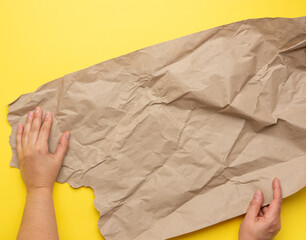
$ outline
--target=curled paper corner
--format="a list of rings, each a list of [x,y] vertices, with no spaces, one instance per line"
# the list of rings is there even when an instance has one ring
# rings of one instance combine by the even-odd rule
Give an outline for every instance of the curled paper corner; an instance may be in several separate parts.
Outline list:
[[[305,187],[306,177],[306,67],[305,63],[306,49],[306,17],[296,18],[269,18],[245,20],[200,32],[142,49],[70,74],[46,84],[33,93],[21,97],[12,103],[8,117],[12,130],[10,141],[13,153],[11,164],[17,166],[14,131],[18,123],[38,104],[44,109],[53,112],[54,124],[50,135],[49,148],[53,151],[62,132],[69,130],[71,134],[69,149],[58,177],[58,182],[68,182],[72,187],[91,186],[95,195],[95,206],[101,215],[98,226],[106,240],[146,240],[167,239],[203,228],[245,213],[254,190],[259,189],[263,192],[266,205],[272,198],[272,179],[277,176],[280,180],[284,198]]]

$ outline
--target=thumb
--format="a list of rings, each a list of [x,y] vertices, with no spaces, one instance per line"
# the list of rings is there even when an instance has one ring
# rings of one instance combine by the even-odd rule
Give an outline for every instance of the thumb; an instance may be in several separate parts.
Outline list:
[[[246,217],[253,219],[255,219],[258,215],[260,211],[263,200],[263,198],[262,193],[258,190],[256,191],[255,192],[253,198],[250,203],[249,207],[246,214]]]
[[[63,133],[59,141],[58,147],[57,148],[53,155],[56,159],[57,159],[62,163],[66,153],[68,149],[69,142],[69,138],[70,134],[69,132],[64,132],[66,133]]]

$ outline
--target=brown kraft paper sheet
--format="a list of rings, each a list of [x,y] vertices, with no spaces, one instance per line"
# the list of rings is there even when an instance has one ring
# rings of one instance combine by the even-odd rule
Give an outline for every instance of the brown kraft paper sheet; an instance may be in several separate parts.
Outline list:
[[[19,167],[16,152],[16,129],[19,122],[25,122],[27,112],[40,105],[44,111],[51,111],[54,117],[49,144],[51,153],[56,148],[60,134],[67,130],[71,131],[70,146],[57,180],[62,183],[67,182],[74,188],[84,186],[93,188],[95,195],[95,205],[101,216],[97,225],[106,240],[150,240],[165,239],[193,231],[245,213],[254,190],[259,189],[263,192],[265,205],[272,199],[272,178],[279,177],[284,197],[291,195],[305,186],[306,176],[306,17],[289,19],[282,18],[251,19],[218,27],[145,48],[95,65],[67,75],[43,85],[34,92],[23,95],[9,105],[8,120],[12,128],[10,139],[13,154],[10,166]]]

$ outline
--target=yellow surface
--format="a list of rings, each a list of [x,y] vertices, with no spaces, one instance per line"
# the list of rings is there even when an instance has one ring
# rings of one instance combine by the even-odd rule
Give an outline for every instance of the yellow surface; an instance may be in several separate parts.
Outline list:
[[[7,110],[5,106],[22,94],[33,91],[42,84],[71,72],[76,71],[100,62],[141,48],[213,27],[249,18],[270,17],[297,17],[306,15],[306,0],[300,0],[230,0],[184,0],[51,0],[0,0],[0,106],[0,144],[1,148],[0,173],[0,239],[15,239],[17,234],[25,201],[25,189],[20,176],[19,170],[9,167],[11,151],[8,141],[11,129],[6,119]],[[99,216],[93,205],[94,195],[91,189],[82,188],[77,190],[73,189],[67,184],[61,184],[55,183],[54,198],[60,237],[62,240],[71,239],[103,239],[97,227],[97,223]],[[306,188],[284,200],[282,215],[282,229],[276,240],[306,240],[305,220],[306,212]],[[237,233],[242,217],[238,218],[177,238],[181,240],[196,240],[237,239]]]

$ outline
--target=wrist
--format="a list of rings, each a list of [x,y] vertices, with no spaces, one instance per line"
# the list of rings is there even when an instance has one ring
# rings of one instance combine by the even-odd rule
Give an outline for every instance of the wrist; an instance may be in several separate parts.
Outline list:
[[[27,188],[27,195],[51,195],[52,197],[53,188],[51,187],[33,187],[31,188]]]

